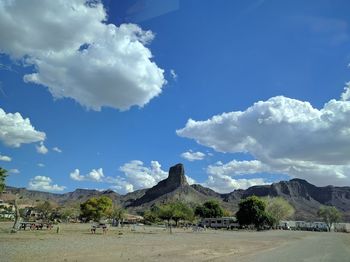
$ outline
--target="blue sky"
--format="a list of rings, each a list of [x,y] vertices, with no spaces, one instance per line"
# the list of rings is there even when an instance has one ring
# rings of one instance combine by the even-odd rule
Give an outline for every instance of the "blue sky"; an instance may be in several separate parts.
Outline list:
[[[155,0],[105,1],[87,5],[84,0],[74,0],[69,4],[65,1],[33,1],[30,7],[23,1],[3,1],[0,5],[0,109],[0,165],[11,172],[7,180],[9,185],[47,191],[64,192],[80,188],[112,189],[122,193],[153,185],[165,177],[169,167],[179,162],[184,163],[187,175],[197,182],[221,192],[229,192],[235,189],[297,177],[303,178],[318,185],[350,185],[350,104],[347,83],[350,79],[350,22],[348,1],[262,1],[199,1]]]

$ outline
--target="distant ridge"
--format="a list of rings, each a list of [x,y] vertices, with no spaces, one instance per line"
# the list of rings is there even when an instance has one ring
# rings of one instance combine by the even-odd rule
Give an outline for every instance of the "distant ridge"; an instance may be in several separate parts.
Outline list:
[[[317,211],[321,205],[332,205],[342,211],[344,220],[350,222],[350,187],[337,187],[333,186],[319,187],[313,185],[302,179],[293,179],[289,181],[283,181],[269,185],[254,186],[244,190],[239,189],[227,194],[221,194],[210,189],[197,184],[193,185],[189,185],[186,179],[184,165],[178,164],[169,169],[169,176],[150,189],[144,189],[135,191],[124,195],[120,195],[111,190],[102,191],[85,189],[76,189],[75,191],[62,194],[44,192],[29,190],[23,188],[5,187],[9,195],[17,193],[23,202],[34,203],[41,200],[49,200],[65,206],[76,205],[85,201],[91,197],[105,195],[111,198],[113,202],[126,208],[131,212],[140,212],[151,207],[152,205],[164,203],[176,200],[180,200],[188,203],[194,205],[202,203],[210,199],[217,199],[224,207],[233,212],[237,211],[239,201],[243,198],[253,195],[260,196],[282,197],[288,201],[295,207],[296,211],[294,219],[301,220],[312,220],[317,219]],[[4,194],[0,198],[4,198]]]

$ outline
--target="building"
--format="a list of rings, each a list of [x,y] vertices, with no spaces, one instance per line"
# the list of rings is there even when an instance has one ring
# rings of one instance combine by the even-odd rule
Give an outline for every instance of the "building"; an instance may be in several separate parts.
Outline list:
[[[238,228],[239,226],[238,222],[237,222],[235,217],[221,217],[219,218],[204,218],[200,221],[199,226],[210,228],[230,228],[230,229],[234,228]]]

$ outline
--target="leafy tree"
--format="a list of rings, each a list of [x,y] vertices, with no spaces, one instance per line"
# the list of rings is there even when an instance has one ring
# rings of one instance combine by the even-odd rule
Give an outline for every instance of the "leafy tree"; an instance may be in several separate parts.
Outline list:
[[[123,223],[123,221],[125,217],[126,213],[125,209],[124,209],[120,207],[114,207],[111,214],[111,218],[115,219],[116,221],[117,219],[118,225],[119,226],[122,221]]]
[[[249,225],[253,224],[257,229],[261,229],[265,226],[270,226],[273,224],[272,219],[272,217],[265,211],[266,207],[266,203],[261,199],[256,196],[251,196],[242,200],[239,204],[239,209],[237,213],[236,212],[236,217],[240,225]]]
[[[102,218],[110,216],[112,213],[113,204],[111,199],[110,198],[105,196],[100,196],[102,197],[93,197],[89,199],[85,202],[80,205],[81,215],[81,217],[87,221],[91,220],[98,221]]]
[[[53,205],[48,201],[44,201],[44,202],[36,206],[36,210],[40,212],[41,212],[43,219],[48,220],[53,210]]]
[[[319,209],[318,214],[323,220],[326,224],[328,228],[328,231],[331,231],[331,228],[334,223],[338,222],[341,218],[341,214],[339,210],[333,206],[323,206]]]
[[[67,222],[71,219],[77,219],[79,216],[79,208],[71,206],[72,207],[63,207],[58,210],[58,217],[63,220]]]
[[[145,221],[152,224],[152,223],[156,223],[158,221],[158,217],[157,213],[153,210],[152,209],[150,210],[146,210],[143,214],[143,218],[144,216]]]
[[[175,225],[178,226],[178,222],[181,220],[185,220],[192,221],[194,217],[194,213],[192,209],[185,204],[181,202],[176,202],[171,204],[170,204],[173,209],[173,218],[171,218],[175,221]]]
[[[169,204],[164,204],[160,206],[159,206],[156,212],[158,217],[163,220],[166,220],[169,228],[170,233],[172,233],[171,225],[170,221],[171,221],[174,215],[174,211],[171,205]]]
[[[278,225],[280,221],[287,218],[292,216],[294,214],[295,210],[293,206],[287,201],[281,197],[272,198],[268,197],[263,199],[265,201],[266,205],[266,212],[271,216],[272,220],[274,226]]]
[[[7,170],[0,167],[0,192],[1,194],[4,190],[5,188],[5,178],[8,176],[7,171]]]
[[[185,204],[181,202],[174,202],[172,203],[164,204],[157,207],[153,209],[153,211],[159,219],[166,220],[171,234],[172,232],[171,224],[170,222],[171,220],[175,221],[176,226],[177,226],[179,221],[182,220],[192,220],[193,218],[193,210]]]
[[[224,211],[220,205],[218,201],[214,200],[208,200],[210,201],[206,201],[203,205],[200,205],[195,208],[195,215],[196,215],[202,218],[212,218],[221,217],[224,215]]]

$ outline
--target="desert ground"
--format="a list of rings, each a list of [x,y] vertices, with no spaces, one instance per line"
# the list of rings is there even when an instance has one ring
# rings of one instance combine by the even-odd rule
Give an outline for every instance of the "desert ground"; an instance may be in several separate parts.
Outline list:
[[[244,231],[210,230],[195,232],[191,229],[176,229],[172,235],[165,229],[161,227],[140,226],[119,228],[109,227],[108,233],[104,235],[101,229],[97,229],[96,234],[90,234],[90,224],[60,224],[60,232],[56,234],[56,226],[51,230],[20,231],[14,234],[9,233],[10,223],[0,223],[0,258],[1,262],[14,261],[114,261],[345,261],[350,261],[350,234],[340,233],[288,231],[273,230],[260,232]]]

